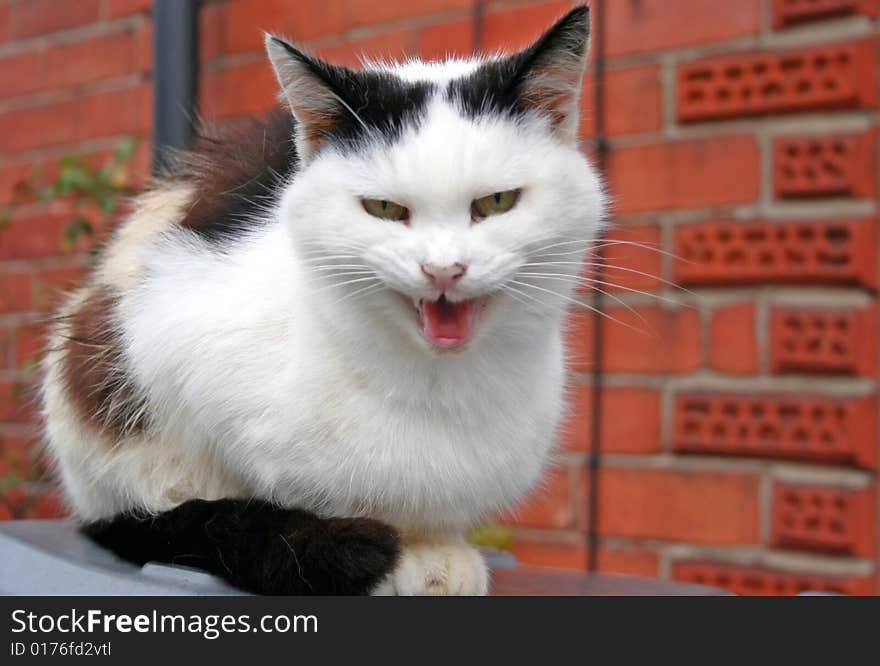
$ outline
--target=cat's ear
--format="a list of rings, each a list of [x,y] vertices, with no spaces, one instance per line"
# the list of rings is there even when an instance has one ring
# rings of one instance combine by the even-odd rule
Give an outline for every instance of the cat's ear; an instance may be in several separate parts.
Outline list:
[[[554,130],[562,140],[572,142],[577,139],[578,123],[578,104],[589,45],[589,7],[580,5],[561,18],[530,46],[511,57],[515,68],[514,82],[517,97],[521,108],[539,110],[547,116]]]
[[[282,39],[266,33],[265,46],[281,89],[281,96],[285,99],[297,121],[295,140],[298,154],[303,158],[309,158],[349,111],[341,94],[340,86],[351,72],[342,67],[332,65],[301,51]]]

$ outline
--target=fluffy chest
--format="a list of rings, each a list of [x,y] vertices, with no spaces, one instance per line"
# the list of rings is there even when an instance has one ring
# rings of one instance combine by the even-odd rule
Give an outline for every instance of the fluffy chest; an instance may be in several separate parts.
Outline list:
[[[246,454],[261,486],[283,502],[334,515],[366,515],[381,518],[403,527],[444,529],[467,525],[516,501],[538,478],[553,444],[562,403],[561,364],[549,363],[516,386],[508,383],[494,391],[468,390],[455,401],[435,404],[398,400],[347,374],[330,372],[308,382],[298,409],[289,409],[289,423],[282,428],[289,434],[271,445],[256,443]]]

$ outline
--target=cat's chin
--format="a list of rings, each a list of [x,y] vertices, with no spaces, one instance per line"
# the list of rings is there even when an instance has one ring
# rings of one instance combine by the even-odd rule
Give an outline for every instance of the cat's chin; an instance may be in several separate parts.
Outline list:
[[[473,339],[479,320],[481,312],[486,303],[486,297],[452,301],[442,294],[438,300],[412,299],[411,302],[416,314],[416,324],[420,334],[431,347],[439,351],[457,351],[463,349]]]

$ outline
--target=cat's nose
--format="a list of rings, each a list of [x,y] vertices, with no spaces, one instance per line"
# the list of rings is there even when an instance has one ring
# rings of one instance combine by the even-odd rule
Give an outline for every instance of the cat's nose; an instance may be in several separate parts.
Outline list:
[[[467,266],[459,262],[453,264],[444,266],[431,263],[425,263],[421,264],[421,270],[436,287],[442,291],[446,290],[466,273]]]

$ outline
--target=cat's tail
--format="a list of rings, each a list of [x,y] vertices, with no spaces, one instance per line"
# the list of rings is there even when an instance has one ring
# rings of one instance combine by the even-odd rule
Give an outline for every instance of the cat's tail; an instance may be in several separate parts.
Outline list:
[[[196,567],[218,576],[243,590],[257,594],[286,595],[369,594],[393,568],[400,555],[400,540],[397,531],[389,525],[366,518],[320,518],[309,512],[293,509],[284,509],[262,501],[237,499],[192,500],[164,513],[146,517],[125,514],[83,526],[83,532],[95,541],[125,559],[138,564],[154,561]]]

